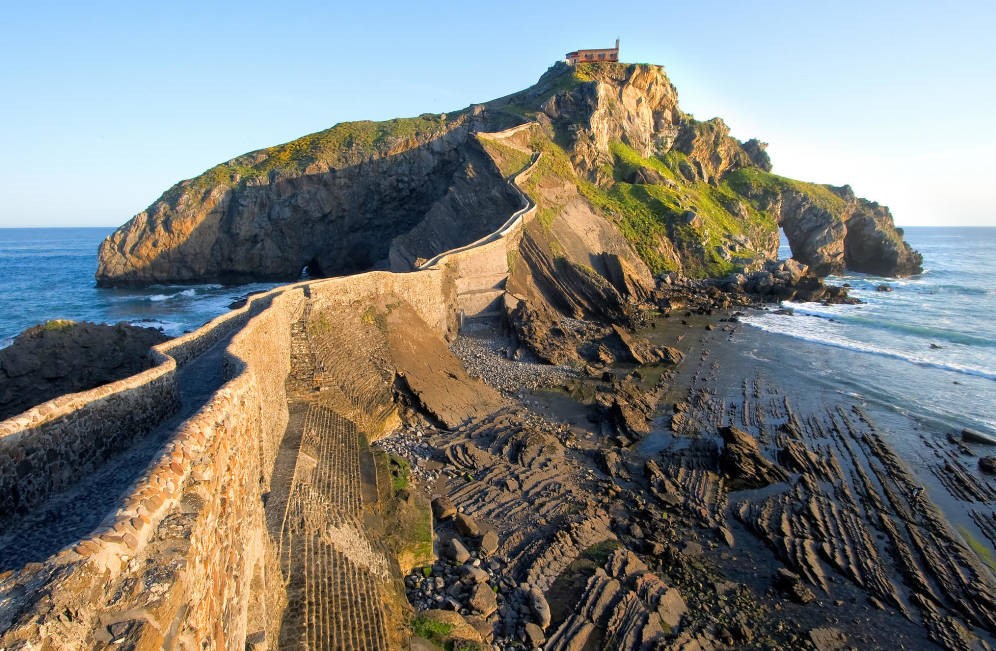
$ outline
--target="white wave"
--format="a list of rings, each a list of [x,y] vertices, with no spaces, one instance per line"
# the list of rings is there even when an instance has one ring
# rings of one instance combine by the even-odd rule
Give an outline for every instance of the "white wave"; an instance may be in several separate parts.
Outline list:
[[[907,352],[886,348],[848,339],[826,329],[814,327],[812,320],[786,316],[758,315],[741,317],[741,322],[764,331],[788,336],[806,341],[836,348],[900,360],[923,367],[930,367],[992,380],[996,380],[996,371],[976,366],[932,359]]]
[[[189,329],[188,325],[181,322],[156,319],[151,319],[146,318],[127,321],[130,325],[161,330],[164,334],[175,337],[183,333],[185,328]]]

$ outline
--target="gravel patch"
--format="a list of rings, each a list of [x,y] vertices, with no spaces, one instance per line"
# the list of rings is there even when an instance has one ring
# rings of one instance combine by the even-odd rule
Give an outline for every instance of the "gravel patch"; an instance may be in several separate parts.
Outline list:
[[[521,397],[522,392],[542,387],[561,384],[580,376],[572,367],[558,366],[525,359],[516,360],[508,358],[513,351],[513,345],[508,337],[501,335],[494,326],[487,324],[469,324],[461,333],[457,340],[450,345],[450,351],[461,360],[470,375],[480,379],[508,396]]]
[[[371,446],[402,458],[409,462],[411,471],[410,480],[421,486],[430,486],[440,475],[440,470],[429,467],[439,465],[430,462],[434,448],[426,440],[435,433],[426,427],[408,427],[400,428],[389,436],[379,439]]]

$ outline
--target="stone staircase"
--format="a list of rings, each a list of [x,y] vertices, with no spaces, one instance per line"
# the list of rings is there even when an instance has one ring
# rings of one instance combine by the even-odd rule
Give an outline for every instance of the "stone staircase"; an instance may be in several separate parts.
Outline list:
[[[293,469],[280,489],[276,471],[268,518],[271,534],[279,538],[279,557],[288,597],[280,633],[280,648],[380,650],[390,648],[390,626],[385,608],[384,590],[391,579],[387,557],[367,538],[363,521],[365,507],[362,459],[364,433],[336,407],[335,398],[343,393],[321,391],[323,378],[308,330],[311,311],[309,304],[292,328],[292,361],[287,383],[290,418],[277,466],[287,465],[293,456]],[[281,518],[273,517],[279,509]]]

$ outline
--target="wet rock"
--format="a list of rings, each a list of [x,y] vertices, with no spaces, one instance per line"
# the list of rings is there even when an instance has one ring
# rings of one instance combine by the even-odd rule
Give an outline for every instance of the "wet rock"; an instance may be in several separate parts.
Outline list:
[[[763,487],[773,483],[786,481],[788,476],[785,470],[765,458],[761,452],[757,440],[749,434],[735,427],[725,426],[718,430],[725,443],[720,459],[720,466],[724,474],[729,478],[734,489]]]
[[[989,445],[996,445],[996,437],[970,429],[966,428],[961,431],[962,440],[966,442]]]
[[[986,457],[979,458],[979,467],[981,471],[990,474],[996,474],[996,456],[990,456]]]
[[[627,332],[617,325],[613,324],[613,330],[622,343],[624,349],[631,360],[639,364],[653,364],[657,363],[678,364],[684,357],[683,353],[674,348],[667,346],[656,346],[644,338]]]

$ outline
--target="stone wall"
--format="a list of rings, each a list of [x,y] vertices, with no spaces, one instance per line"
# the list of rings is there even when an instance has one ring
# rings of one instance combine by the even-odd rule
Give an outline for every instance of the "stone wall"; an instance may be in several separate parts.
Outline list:
[[[359,301],[369,301],[383,295],[393,295],[404,298],[434,331],[447,338],[455,335],[455,319],[454,306],[456,297],[453,278],[449,277],[441,267],[408,273],[372,272],[347,277],[322,280],[309,284],[314,310],[321,311],[332,309],[336,305],[348,304]]]
[[[263,310],[272,299],[272,292],[252,297],[243,307],[220,316],[198,330],[155,346],[151,353],[156,366],[136,375],[83,392],[65,395],[46,402],[0,423],[0,518],[23,512],[55,492],[73,484],[115,452],[127,448],[146,435],[177,410],[179,403],[176,373],[177,369],[245,326],[251,315]]]
[[[267,536],[262,499],[287,417],[284,389],[290,358],[290,325],[299,313],[305,296],[300,288],[292,287],[269,293],[265,310],[252,317],[228,345],[232,376],[193,417],[185,421],[105,524],[70,549],[65,549],[42,566],[30,566],[0,579],[0,648],[22,641],[46,640],[54,648],[80,648],[102,643],[124,644],[127,648],[244,648],[247,635],[274,639],[284,599],[275,543]]]
[[[53,493],[72,484],[91,471],[114,452],[127,447],[149,432],[177,408],[176,362],[171,358],[153,349],[152,354],[158,365],[139,374],[83,392],[60,396],[0,423],[0,518],[23,513]]]
[[[529,202],[498,231],[478,242],[438,257],[427,268],[407,274],[376,272],[286,286],[251,298],[246,306],[216,319],[197,331],[158,346],[153,352],[160,365],[132,377],[86,392],[56,399],[0,424],[0,502],[9,514],[70,484],[108,452],[151,430],[174,410],[177,402],[177,370],[228,336],[225,382],[199,411],[179,426],[159,455],[123,497],[120,508],[87,537],[49,559],[0,576],[0,649],[44,641],[43,648],[75,649],[112,644],[130,648],[245,648],[259,643],[275,645],[285,599],[276,543],[269,534],[263,508],[276,454],[288,420],[285,383],[290,367],[291,328],[308,299],[317,310],[335,310],[337,305],[372,302],[387,294],[405,300],[434,331],[446,338],[454,337],[459,314],[474,309],[468,298],[483,289],[498,291],[508,272],[508,251],[533,207]]]

